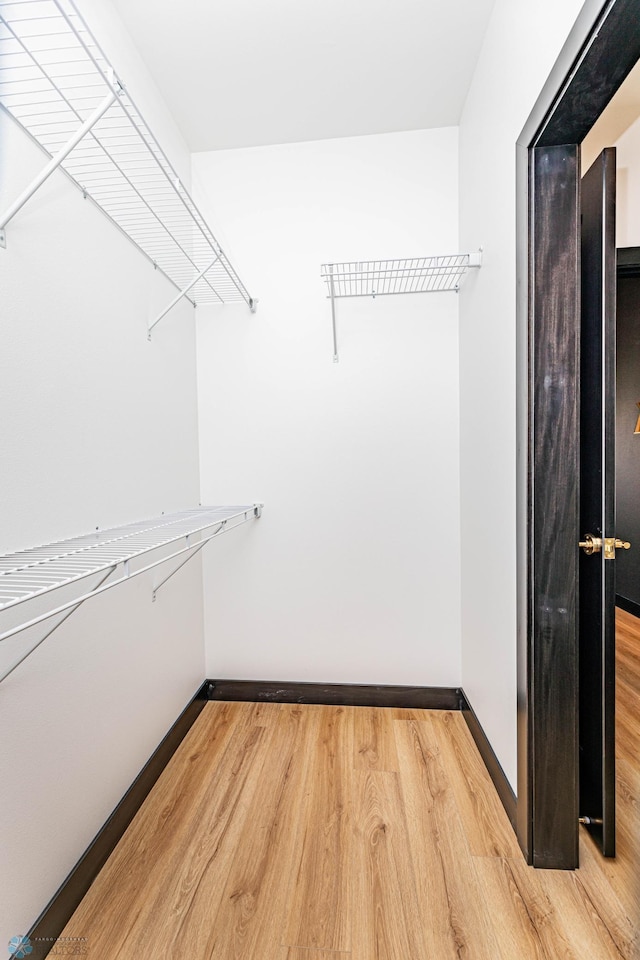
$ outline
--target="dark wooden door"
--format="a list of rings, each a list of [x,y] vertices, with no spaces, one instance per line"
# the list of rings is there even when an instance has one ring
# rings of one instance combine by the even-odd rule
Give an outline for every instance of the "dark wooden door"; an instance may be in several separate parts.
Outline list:
[[[580,459],[580,526],[583,542],[592,544],[581,551],[579,570],[579,720],[580,816],[606,856],[615,856],[615,541],[615,387],[616,365],[615,349],[616,273],[615,219],[616,149],[607,147],[582,179],[581,280]]]

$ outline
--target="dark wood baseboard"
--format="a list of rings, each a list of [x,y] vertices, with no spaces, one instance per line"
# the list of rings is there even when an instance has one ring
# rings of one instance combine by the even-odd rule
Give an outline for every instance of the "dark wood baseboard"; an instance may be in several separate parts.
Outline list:
[[[41,960],[46,957],[96,877],[109,857],[192,725],[207,702],[208,685],[205,681],[171,728],[145,765],[111,815],[35,923],[28,934],[33,949],[28,960]]]
[[[166,766],[208,700],[392,707],[426,709],[461,710],[511,823],[515,824],[516,798],[491,746],[462,689],[450,687],[421,687],[382,685],[331,684],[233,680],[206,680],[171,728],[120,802],[29,932],[28,936],[33,949],[29,960],[43,960],[49,952]]]
[[[617,273],[618,277],[627,278],[629,277],[636,278],[640,276],[640,247],[617,248]]]
[[[458,688],[379,685],[333,684],[263,681],[231,680],[208,680],[208,698],[214,700],[357,706],[396,707],[428,709],[460,710],[462,691]]]
[[[486,735],[464,692],[461,691],[462,700],[461,709],[465,720],[509,819],[514,829],[516,829],[517,800],[513,790]]]
[[[638,618],[640,618],[640,604],[634,601],[616,594],[616,606]]]

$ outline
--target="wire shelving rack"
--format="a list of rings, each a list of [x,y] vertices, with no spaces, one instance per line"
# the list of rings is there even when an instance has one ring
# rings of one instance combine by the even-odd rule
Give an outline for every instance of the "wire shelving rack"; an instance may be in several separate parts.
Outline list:
[[[153,587],[152,598],[177,571],[213,539],[261,515],[263,504],[238,506],[205,506],[88,534],[0,556],[0,615],[36,598],[45,598],[46,610],[33,616],[27,615],[16,624],[0,633],[0,642],[56,617],[61,617],[57,623],[7,667],[0,667],[0,683],[84,602],[132,578],[170,561],[178,560],[177,565]],[[78,586],[74,596],[61,603],[56,603],[55,590],[74,585]],[[144,562],[145,556],[163,548],[163,555],[148,563]],[[83,588],[83,581],[97,577],[97,581],[88,589]]]
[[[331,300],[334,350],[333,362],[338,362],[338,357],[335,300],[340,298],[373,297],[391,295],[458,291],[469,269],[481,267],[481,250],[477,255],[459,254],[414,258],[335,263],[322,265],[321,275],[327,285],[327,298]]]
[[[0,217],[0,244],[5,245],[5,227],[54,169],[60,167],[177,288],[180,294],[150,326],[151,330],[183,295],[194,303],[246,302],[254,311],[253,300],[126,90],[71,0],[0,0],[0,104],[52,159],[39,176]]]

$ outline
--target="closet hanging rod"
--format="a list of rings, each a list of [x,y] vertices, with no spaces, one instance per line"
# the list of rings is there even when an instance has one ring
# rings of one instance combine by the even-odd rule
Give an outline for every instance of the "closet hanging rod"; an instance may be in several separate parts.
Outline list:
[[[75,184],[173,284],[182,295],[171,303],[172,307],[185,295],[193,305],[200,303],[244,302],[255,312],[257,301],[250,295],[134,103],[71,0],[1,0],[0,5],[0,105],[51,159],[42,172],[0,218],[0,243],[6,245],[4,227],[54,170],[60,168]],[[150,325],[155,328],[161,316]]]

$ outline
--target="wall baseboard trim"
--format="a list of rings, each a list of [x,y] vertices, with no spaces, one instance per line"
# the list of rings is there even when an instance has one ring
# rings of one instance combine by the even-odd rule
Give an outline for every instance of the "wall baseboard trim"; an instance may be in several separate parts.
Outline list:
[[[383,685],[332,684],[234,680],[206,680],[171,728],[115,809],[33,926],[28,935],[33,949],[29,960],[44,960],[160,776],[208,700],[388,707],[453,710],[461,711],[511,823],[515,826],[516,812],[516,798],[484,731],[462,689],[455,687],[422,687]]]
[[[459,687],[419,687],[386,685],[328,684],[300,682],[255,681],[220,679],[208,681],[208,697],[212,700],[362,706],[457,710],[461,709],[463,695]]]
[[[464,692],[461,691],[462,700],[461,711],[487,770],[514,830],[516,829],[517,798],[481,725]]]
[[[634,601],[619,595],[616,595],[616,606],[638,618],[640,618],[640,604]]]
[[[114,810],[33,926],[28,935],[33,949],[28,960],[44,960],[96,877],[102,868],[206,703],[208,686],[205,681],[172,726]]]

